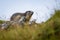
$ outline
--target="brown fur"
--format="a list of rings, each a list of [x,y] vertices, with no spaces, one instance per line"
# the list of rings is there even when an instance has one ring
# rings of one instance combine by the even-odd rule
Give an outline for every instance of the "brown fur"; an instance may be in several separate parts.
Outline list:
[[[33,13],[32,11],[27,11],[24,13],[15,13],[11,16],[10,21],[16,21],[16,22],[20,20],[22,16],[23,17],[24,15],[25,19],[24,17],[25,21],[25,22],[29,21]],[[23,21],[23,20],[22,19],[22,21]]]

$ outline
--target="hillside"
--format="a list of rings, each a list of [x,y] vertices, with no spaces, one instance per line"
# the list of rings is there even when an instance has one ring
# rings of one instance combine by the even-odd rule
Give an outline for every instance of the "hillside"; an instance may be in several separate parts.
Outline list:
[[[60,40],[60,11],[58,11],[60,10],[56,11],[54,15],[48,20],[44,23],[38,24],[35,23],[30,26],[30,24],[29,26],[27,22],[24,27],[15,26],[11,26],[6,30],[4,30],[0,31],[0,40]],[[3,23],[3,21],[0,21],[0,23]]]

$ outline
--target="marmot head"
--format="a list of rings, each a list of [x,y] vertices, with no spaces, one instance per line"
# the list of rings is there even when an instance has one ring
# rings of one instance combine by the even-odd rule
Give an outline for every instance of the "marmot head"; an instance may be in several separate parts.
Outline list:
[[[25,12],[26,14],[26,20],[29,21],[29,20],[33,14],[33,11],[27,11]]]

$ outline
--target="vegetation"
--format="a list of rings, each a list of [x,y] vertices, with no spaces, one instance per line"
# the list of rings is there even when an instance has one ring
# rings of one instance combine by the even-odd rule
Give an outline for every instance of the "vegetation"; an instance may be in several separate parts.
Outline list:
[[[1,30],[0,33],[0,40],[60,40],[60,11],[58,11],[60,10],[56,11],[54,15],[48,20],[44,23],[38,24],[27,25],[29,24],[27,22],[24,27],[14,26],[16,27],[11,26],[7,29],[9,30]],[[0,21],[0,23],[3,23],[3,21]]]

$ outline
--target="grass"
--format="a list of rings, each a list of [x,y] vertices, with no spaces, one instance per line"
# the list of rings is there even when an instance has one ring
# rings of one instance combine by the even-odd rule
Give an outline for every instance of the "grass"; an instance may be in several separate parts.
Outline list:
[[[0,31],[0,40],[60,40],[60,11],[58,11],[60,10],[56,11],[54,15],[48,20],[44,23],[38,24],[34,24],[31,26],[27,24],[25,24],[24,28],[22,27],[17,26],[19,27],[15,26],[16,27],[11,26],[7,29],[9,30],[4,30]],[[0,23],[3,23],[3,21],[0,21]]]

